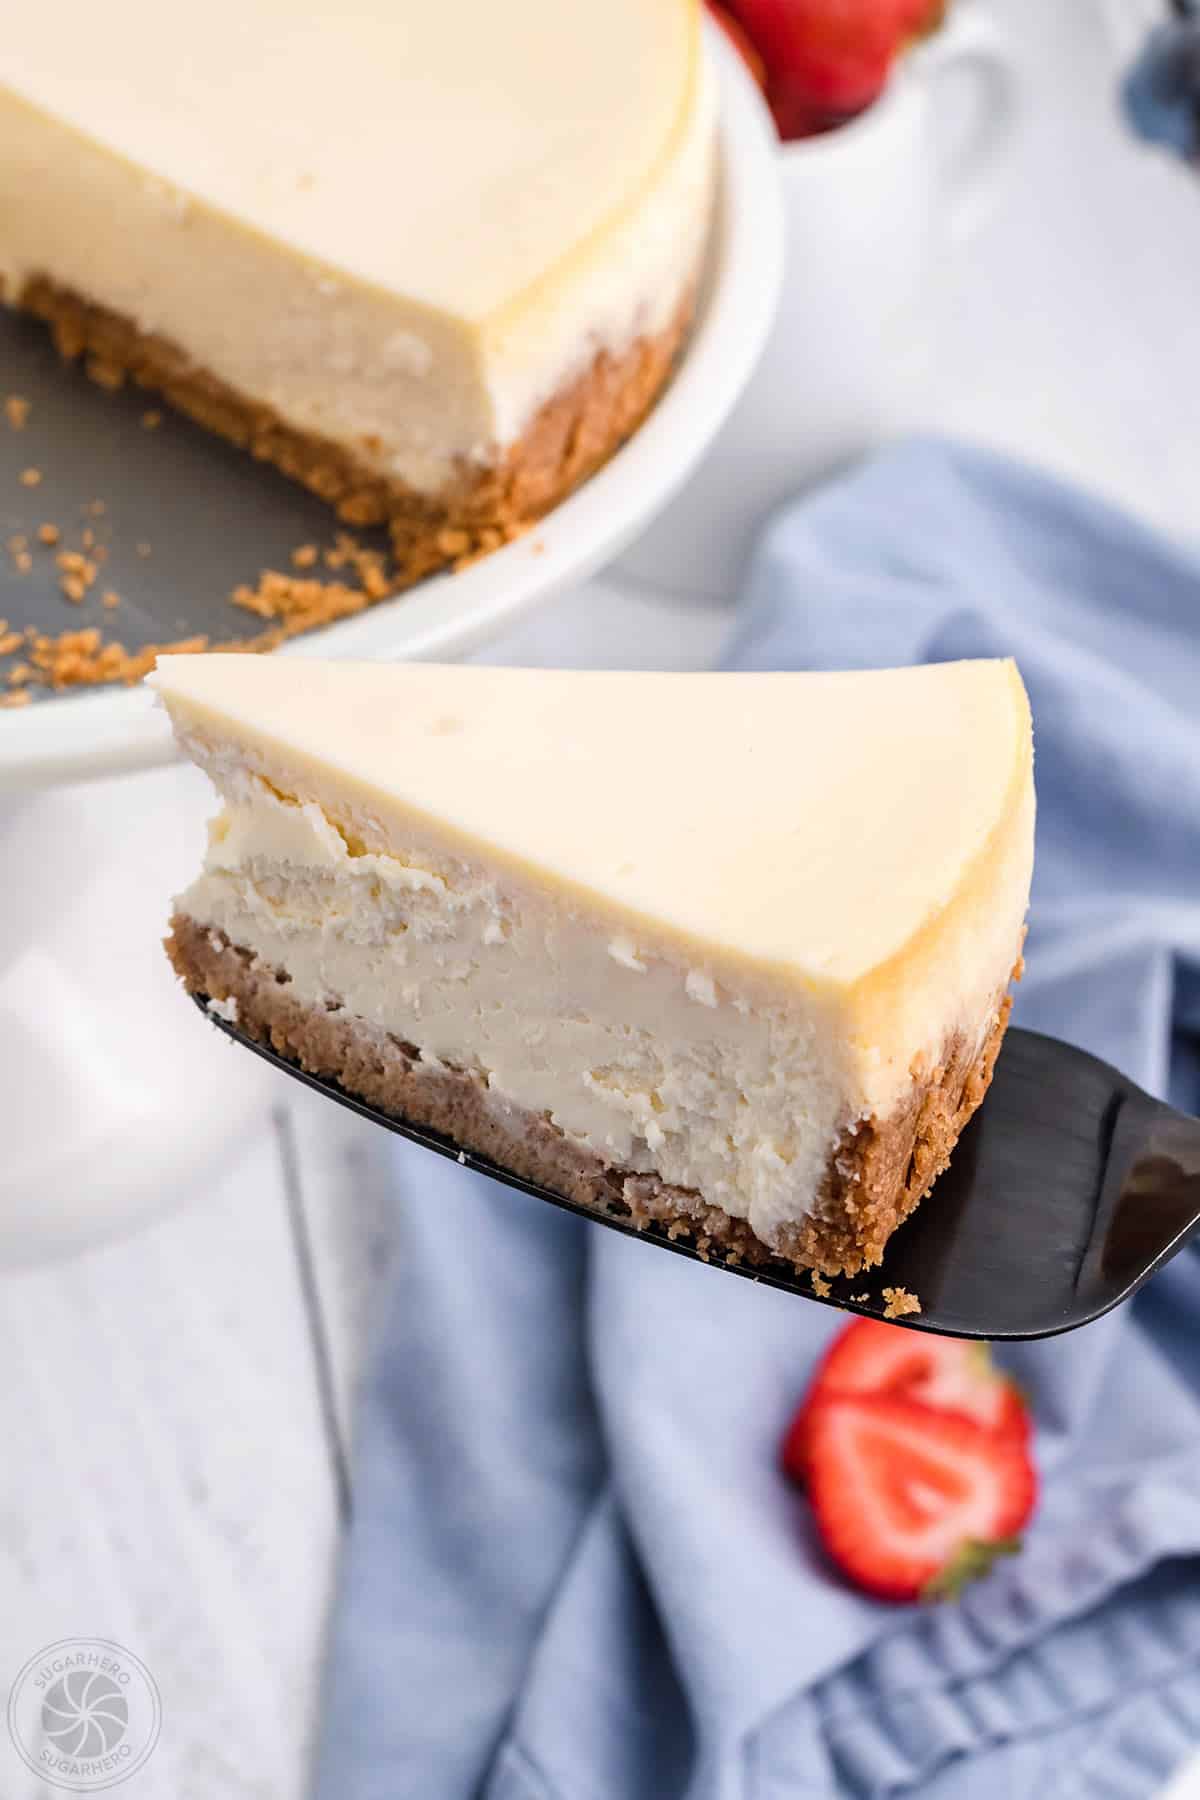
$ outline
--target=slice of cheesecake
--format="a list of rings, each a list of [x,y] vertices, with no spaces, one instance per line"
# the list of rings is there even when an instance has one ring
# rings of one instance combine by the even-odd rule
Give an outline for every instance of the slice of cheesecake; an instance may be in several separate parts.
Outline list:
[[[1008,1015],[1030,886],[1034,811],[1030,709],[1014,664],[984,660],[880,672],[681,675],[538,671],[180,655],[162,659],[150,680],[169,709],[182,748],[209,773],[223,797],[201,876],[178,901],[167,949],[186,986],[234,1014],[242,1029],[360,1096],[573,1198],[662,1221],[730,1251],[835,1272],[877,1262],[890,1233],[929,1189],[986,1088]]]
[[[714,99],[695,0],[361,0],[349,7],[295,5],[294,0],[206,0],[202,15],[149,0],[68,0],[6,14],[0,69],[0,292],[51,322],[64,353],[86,355],[99,379],[115,385],[127,374],[328,498],[350,523],[388,523],[406,576],[493,547],[560,497],[616,447],[654,400],[685,329],[712,206]]]

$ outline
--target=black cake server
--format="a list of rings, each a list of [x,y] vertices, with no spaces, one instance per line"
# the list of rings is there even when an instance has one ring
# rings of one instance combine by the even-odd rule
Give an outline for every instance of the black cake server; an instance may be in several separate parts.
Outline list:
[[[868,1272],[816,1282],[781,1261],[753,1267],[670,1237],[664,1225],[637,1226],[617,1202],[605,1210],[571,1201],[423,1128],[415,1127],[349,1094],[334,1080],[313,1075],[210,1010],[203,995],[194,998],[219,1029],[295,1078],[392,1132],[540,1199],[661,1248],[807,1299],[934,1333],[999,1340],[1045,1337],[1088,1324],[1131,1296],[1200,1229],[1200,1122],[1154,1099],[1107,1064],[1054,1038],[1018,1029],[1008,1030],[988,1095],[959,1140],[949,1170],[888,1244],[882,1265]],[[897,1294],[916,1298],[921,1311],[896,1315]]]

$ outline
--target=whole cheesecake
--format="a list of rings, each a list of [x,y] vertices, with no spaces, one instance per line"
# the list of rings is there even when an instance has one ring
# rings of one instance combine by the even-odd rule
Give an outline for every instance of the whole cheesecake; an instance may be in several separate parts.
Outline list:
[[[708,1247],[837,1273],[878,1262],[890,1233],[929,1189],[986,1089],[1007,1019],[1029,895],[1034,813],[1030,713],[1013,664],[987,660],[869,673],[664,675],[357,664],[178,654],[161,660],[153,677],[184,750],[208,772],[223,796],[202,875],[178,901],[168,950],[186,985],[307,1069],[577,1201],[664,1221]]]
[[[344,10],[285,0],[208,0],[200,10],[173,11],[149,0],[67,1],[64,7],[22,6],[7,20],[0,69],[0,282],[6,299],[49,320],[66,355],[86,353],[98,378],[116,383],[127,374],[325,496],[350,523],[388,523],[403,577],[497,546],[596,467],[639,422],[664,381],[689,319],[713,196],[713,90],[700,35],[699,0],[360,0]]]

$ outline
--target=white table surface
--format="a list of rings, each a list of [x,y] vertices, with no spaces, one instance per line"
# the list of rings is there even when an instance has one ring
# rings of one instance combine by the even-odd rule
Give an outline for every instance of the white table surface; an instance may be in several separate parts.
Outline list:
[[[382,1135],[273,1076],[260,1131],[210,1187],[137,1236],[69,1262],[0,1278],[0,1690],[39,1648],[65,1636],[109,1636],[140,1654],[163,1690],[164,1730],[152,1760],[120,1790],[132,1800],[295,1800],[305,1792],[323,1637],[344,1503],[352,1401],[398,1201],[387,1180]],[[1114,67],[1140,0],[991,1],[1018,46],[1033,101],[999,209],[984,240],[937,284],[939,362],[926,421],[1013,450],[1086,481],[1181,534],[1196,531],[1200,382],[1200,191],[1180,169],[1130,143],[1115,120]],[[569,597],[488,653],[500,661],[689,668],[712,663],[728,626],[727,613],[633,588],[612,575]],[[0,1797],[39,1800],[53,1792],[23,1767],[0,1727]],[[1170,1800],[1200,1795],[1200,1764],[1179,1775]],[[180,1031],[197,1028],[181,1008]]]

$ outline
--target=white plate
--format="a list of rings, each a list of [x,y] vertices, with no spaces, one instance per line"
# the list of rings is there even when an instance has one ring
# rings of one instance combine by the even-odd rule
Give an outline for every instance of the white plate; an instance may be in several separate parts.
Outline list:
[[[536,603],[584,579],[619,552],[680,487],[724,422],[750,376],[768,334],[781,282],[784,234],[773,128],[753,82],[719,30],[709,27],[709,45],[718,67],[720,192],[709,271],[697,322],[671,384],[646,422],[610,462],[527,535],[462,572],[431,579],[409,594],[297,641],[276,654],[406,660],[450,659],[475,649]],[[21,788],[162,764],[173,755],[165,720],[144,690],[112,690],[51,700],[0,715],[0,787]]]

